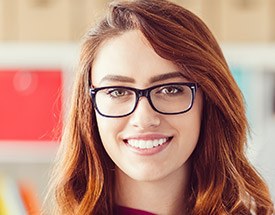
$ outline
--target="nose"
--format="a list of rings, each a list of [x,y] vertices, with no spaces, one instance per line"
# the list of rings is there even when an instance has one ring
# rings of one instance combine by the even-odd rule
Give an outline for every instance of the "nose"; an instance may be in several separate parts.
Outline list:
[[[160,125],[160,114],[153,110],[146,97],[140,97],[137,106],[135,110],[130,116],[130,124],[135,127],[137,127],[143,130],[146,129],[150,128],[157,127]]]

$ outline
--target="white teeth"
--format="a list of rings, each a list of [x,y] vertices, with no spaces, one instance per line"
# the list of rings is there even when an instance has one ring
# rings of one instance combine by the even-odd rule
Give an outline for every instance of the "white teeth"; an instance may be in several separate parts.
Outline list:
[[[161,145],[167,141],[169,139],[167,138],[160,138],[162,139],[150,140],[140,140],[134,139],[128,140],[128,144],[134,147],[142,149],[150,149]]]
[[[147,149],[152,148],[153,148],[153,141],[151,140],[152,141],[147,141],[146,143],[146,147]]]

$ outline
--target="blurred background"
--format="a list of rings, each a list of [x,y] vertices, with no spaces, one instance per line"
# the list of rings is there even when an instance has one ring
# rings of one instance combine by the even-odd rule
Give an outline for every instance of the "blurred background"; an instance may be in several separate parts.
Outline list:
[[[17,215],[28,214],[26,210],[32,210],[37,215],[44,197],[49,178],[49,174],[58,145],[63,116],[67,109],[67,102],[70,94],[82,36],[104,12],[109,1],[105,0],[0,0],[0,215]],[[274,200],[275,198],[275,64],[275,0],[173,0],[192,11],[205,21],[216,37],[222,48],[234,76],[244,95],[247,107],[247,114],[251,128],[247,153],[248,157],[267,182],[270,188]]]

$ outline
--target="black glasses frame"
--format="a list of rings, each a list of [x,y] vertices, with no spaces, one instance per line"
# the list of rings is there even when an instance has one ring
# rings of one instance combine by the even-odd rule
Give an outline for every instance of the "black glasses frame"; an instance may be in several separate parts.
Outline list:
[[[149,103],[153,110],[159,113],[167,115],[173,115],[180,114],[184,113],[188,111],[192,108],[194,102],[195,96],[198,86],[196,83],[184,82],[176,82],[172,83],[169,83],[157,85],[144,89],[139,89],[131,87],[119,86],[109,86],[96,88],[90,87],[90,94],[94,108],[96,109],[99,114],[105,117],[114,118],[118,118],[127,116],[133,113],[135,110],[141,97],[146,97]],[[183,111],[173,113],[169,113],[160,111],[156,108],[155,107],[152,101],[150,96],[150,92],[156,88],[165,86],[169,86],[170,85],[183,85],[187,86],[191,89],[192,93],[192,99],[189,108]],[[98,91],[106,89],[110,89],[108,88],[121,88],[129,90],[132,90],[136,95],[136,99],[135,104],[133,108],[133,110],[128,113],[127,114],[114,116],[110,115],[106,115],[100,112],[100,111],[97,106],[95,97]]]

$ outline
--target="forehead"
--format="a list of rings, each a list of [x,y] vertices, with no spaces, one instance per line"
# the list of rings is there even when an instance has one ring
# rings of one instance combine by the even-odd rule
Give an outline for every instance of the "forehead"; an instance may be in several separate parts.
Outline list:
[[[154,50],[146,39],[141,32],[137,30],[134,30],[123,33],[123,34],[108,40],[102,44],[95,58],[94,62],[92,66],[92,84],[96,86],[100,85],[105,76],[119,76],[130,77],[137,83],[146,85],[149,79],[155,76],[168,73],[173,73],[179,70],[178,69],[177,66],[171,62],[159,56]]]

